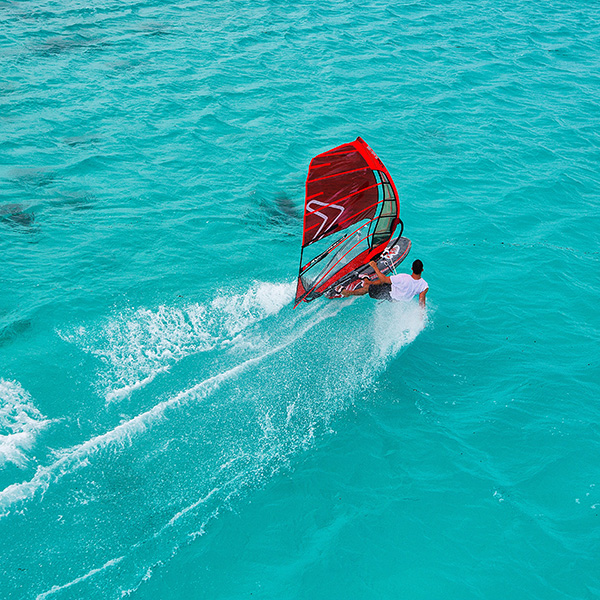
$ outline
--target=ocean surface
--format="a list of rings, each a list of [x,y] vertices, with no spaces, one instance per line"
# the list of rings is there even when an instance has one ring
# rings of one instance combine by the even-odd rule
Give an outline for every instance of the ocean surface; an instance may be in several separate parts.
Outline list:
[[[405,599],[416,600],[599,599],[600,595],[600,3],[569,0],[336,1],[159,1],[1,0],[0,5],[0,597],[4,599]],[[403,270],[420,257],[430,287],[426,316],[413,304],[319,300],[291,309],[300,252],[305,177],[311,157],[360,135],[380,155],[399,189],[405,234],[414,243]]]

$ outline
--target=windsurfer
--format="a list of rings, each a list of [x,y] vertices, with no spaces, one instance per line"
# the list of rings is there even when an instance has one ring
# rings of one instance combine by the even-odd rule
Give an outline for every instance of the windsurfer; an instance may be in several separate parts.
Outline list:
[[[343,297],[368,295],[372,298],[376,299],[395,300],[401,300],[408,301],[418,294],[420,307],[425,308],[426,302],[426,295],[428,291],[428,284],[421,276],[423,269],[423,264],[421,260],[415,260],[412,265],[412,274],[403,273],[389,276],[384,275],[379,269],[375,261],[370,261],[369,264],[375,272],[378,278],[377,280],[364,279],[362,287],[354,290],[344,290],[340,293]]]

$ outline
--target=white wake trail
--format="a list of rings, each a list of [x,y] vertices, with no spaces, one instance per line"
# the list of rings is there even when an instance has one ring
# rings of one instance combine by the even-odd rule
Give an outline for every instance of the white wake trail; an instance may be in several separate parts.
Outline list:
[[[206,397],[219,387],[221,383],[234,377],[256,364],[288,347],[302,337],[311,329],[323,320],[333,317],[341,310],[342,305],[326,308],[302,328],[295,331],[287,340],[258,356],[249,359],[221,373],[214,375],[169,399],[159,403],[150,409],[123,423],[108,432],[94,437],[73,448],[66,450],[62,456],[50,465],[39,467],[31,480],[11,485],[0,492],[0,518],[8,516],[10,506],[18,502],[30,499],[39,491],[44,492],[53,481],[58,481],[61,477],[82,465],[94,454],[108,445],[123,442],[142,432],[154,422],[163,416],[166,410],[172,409],[193,399],[200,400]]]
[[[98,390],[108,403],[121,401],[151,383],[156,377],[187,356],[210,351],[228,345],[242,345],[244,331],[267,318],[276,314],[293,299],[294,283],[283,283],[256,282],[243,293],[220,292],[209,304],[195,303],[180,307],[160,306],[154,310],[143,308],[121,312],[99,323],[77,327],[71,330],[57,332],[61,339],[75,345],[99,359],[98,379]]]

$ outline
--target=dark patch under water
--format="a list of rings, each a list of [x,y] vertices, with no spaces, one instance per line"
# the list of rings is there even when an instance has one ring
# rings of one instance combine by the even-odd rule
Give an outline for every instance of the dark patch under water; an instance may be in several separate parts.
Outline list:
[[[73,37],[59,36],[50,37],[36,47],[36,53],[41,56],[50,57],[73,51],[80,49],[86,49],[93,46],[101,46],[107,43],[100,40],[79,35]]]
[[[43,187],[52,183],[55,179],[55,174],[48,171],[26,168],[28,169],[17,169],[12,172],[12,176],[15,182],[28,189]]]
[[[63,142],[68,145],[72,147],[89,144],[96,142],[97,138],[93,136],[85,135],[73,135],[75,136],[70,136],[63,138]]]
[[[289,220],[301,220],[301,212],[292,199],[286,196],[279,196],[275,198],[274,204],[276,209],[279,214],[285,217]]]
[[[18,319],[4,326],[0,326],[0,346],[3,346],[13,341],[17,337],[25,333],[31,326],[31,321],[28,319]]]
[[[296,207],[294,201],[286,196],[282,195],[273,199],[257,198],[253,198],[251,207],[245,214],[244,219],[248,227],[255,231],[262,231],[266,229],[270,230],[271,234],[276,237],[283,236],[297,235],[301,224],[302,215],[300,209]]]
[[[81,211],[90,210],[94,208],[95,201],[97,200],[94,195],[84,192],[78,193],[69,193],[60,198],[56,199],[53,204],[70,208],[76,211]]]
[[[24,206],[20,204],[7,204],[0,207],[0,222],[2,222],[15,227],[19,227],[19,226],[27,228],[33,226],[35,219],[34,213],[30,212],[26,212]]]

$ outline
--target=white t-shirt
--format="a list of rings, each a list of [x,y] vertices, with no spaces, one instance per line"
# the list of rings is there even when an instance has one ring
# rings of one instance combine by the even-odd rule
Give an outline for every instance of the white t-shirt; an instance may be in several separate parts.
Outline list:
[[[393,300],[401,300],[408,301],[428,288],[427,282],[423,279],[414,279],[410,274],[403,273],[390,276],[391,284],[391,290],[390,295]]]

